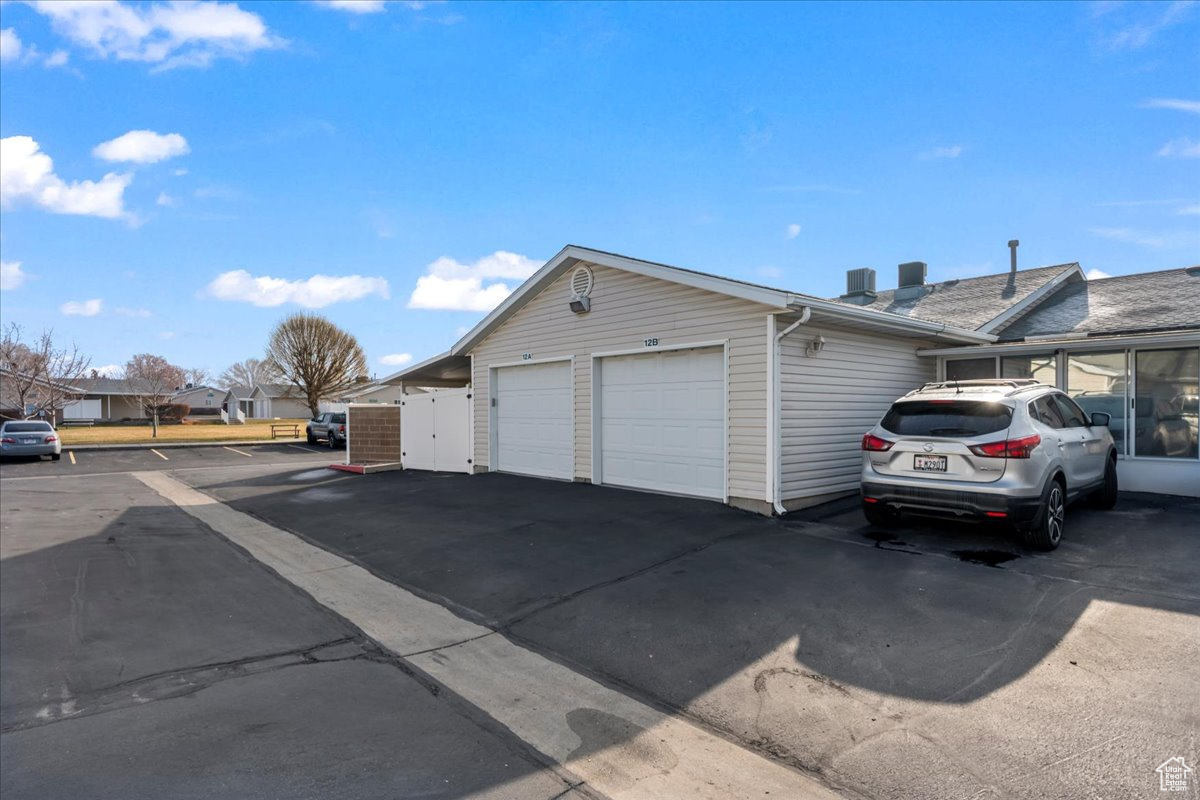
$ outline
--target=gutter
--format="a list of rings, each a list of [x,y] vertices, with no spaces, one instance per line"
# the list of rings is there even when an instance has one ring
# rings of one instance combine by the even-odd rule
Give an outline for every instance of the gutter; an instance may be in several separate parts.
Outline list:
[[[770,379],[768,383],[769,413],[769,424],[767,448],[770,480],[770,499],[775,512],[779,517],[788,513],[782,504],[781,495],[781,455],[779,446],[781,426],[780,366],[780,347],[783,339],[810,320],[812,312],[811,306],[802,306],[800,318],[781,331],[774,332],[777,314],[770,314],[772,336],[770,359]]]
[[[998,335],[954,327],[943,323],[939,323],[846,305],[829,301],[807,298],[794,294],[789,300],[789,307],[795,310],[808,309],[851,320],[870,323],[881,328],[909,334],[922,334],[942,337],[973,344],[989,344],[997,341]]]

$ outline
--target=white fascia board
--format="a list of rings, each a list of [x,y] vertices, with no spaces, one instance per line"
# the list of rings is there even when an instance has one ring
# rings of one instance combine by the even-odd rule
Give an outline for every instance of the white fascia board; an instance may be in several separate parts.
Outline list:
[[[1182,345],[1187,346],[1200,346],[1200,329],[1173,332],[1101,336],[1073,336],[1066,334],[1053,338],[1043,338],[987,345],[917,350],[919,356],[931,356],[968,357],[975,356],[1036,354],[1058,349],[1071,350],[1100,350],[1133,347]]]
[[[1009,322],[1020,316],[1054,292],[1063,284],[1076,275],[1087,280],[1079,264],[1075,263],[1058,275],[1000,314],[979,327],[980,331],[991,333],[1003,327]]]
[[[453,351],[448,351],[443,353],[433,356],[375,381],[377,388],[403,381],[405,377],[414,372],[430,366],[441,360],[453,355]]]
[[[824,300],[810,299],[795,295],[791,306],[796,309],[807,307],[823,315],[838,318],[908,335],[929,336],[963,342],[967,344],[986,344],[996,341],[997,335],[970,330],[884,312],[864,309]]]
[[[743,299],[779,309],[786,309],[795,295],[788,292],[748,284],[733,280],[638,260],[572,245],[568,245],[526,281],[451,348],[449,354],[464,355],[566,269],[567,265],[581,262],[611,268]]]

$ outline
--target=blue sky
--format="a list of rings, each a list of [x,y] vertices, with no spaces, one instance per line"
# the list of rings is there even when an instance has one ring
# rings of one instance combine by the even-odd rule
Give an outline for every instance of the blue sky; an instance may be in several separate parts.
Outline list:
[[[1074,261],[1112,276],[1200,263],[1200,6],[1193,3],[786,4],[254,3],[20,3],[0,4],[0,135],[4,137],[0,315],[36,334],[46,327],[86,348],[96,366],[119,364],[138,351],[218,372],[233,361],[260,356],[270,328],[287,313],[310,307],[356,334],[377,375],[442,351],[543,261],[569,242],[828,297],[843,292],[846,269],[875,266],[881,289],[895,285],[896,263],[923,259],[935,280],[1007,270],[1007,239],[1020,238],[1022,267]]]

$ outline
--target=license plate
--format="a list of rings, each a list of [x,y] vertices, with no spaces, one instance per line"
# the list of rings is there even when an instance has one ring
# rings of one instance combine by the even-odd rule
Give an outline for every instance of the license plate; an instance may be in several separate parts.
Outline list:
[[[915,471],[938,472],[947,472],[947,457],[944,455],[919,455],[914,455],[914,463],[913,468]]]
[[[22,439],[22,443],[27,444],[36,444],[38,440],[36,437],[26,437]]]

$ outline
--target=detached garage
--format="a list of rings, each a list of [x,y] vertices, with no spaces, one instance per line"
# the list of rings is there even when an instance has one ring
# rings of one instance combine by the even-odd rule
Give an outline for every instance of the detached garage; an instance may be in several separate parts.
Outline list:
[[[457,385],[471,387],[473,471],[495,471],[712,499],[769,515],[858,489],[858,439],[898,394],[934,378],[935,361],[917,357],[918,348],[993,341],[990,335],[569,245],[520,287],[444,355],[384,379],[417,384],[428,371],[470,364]]]

